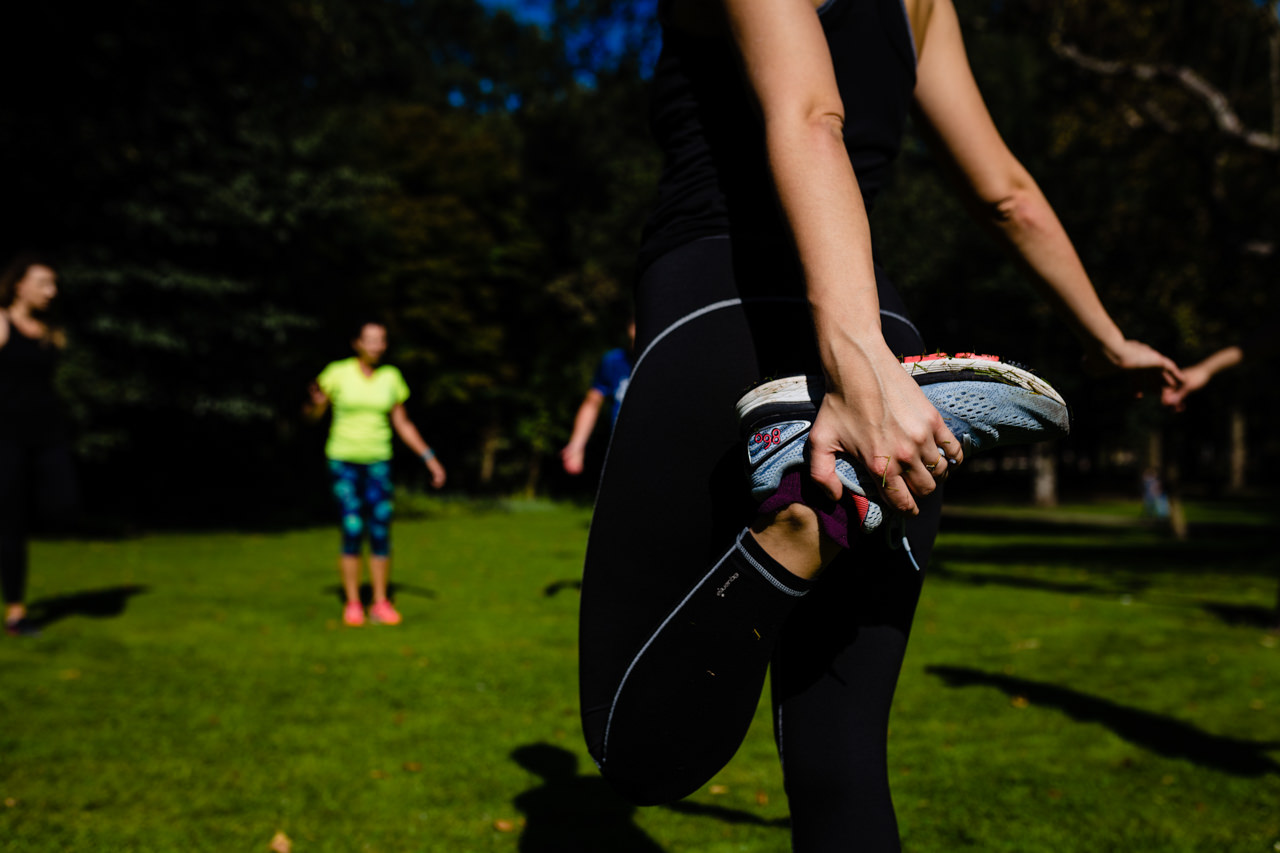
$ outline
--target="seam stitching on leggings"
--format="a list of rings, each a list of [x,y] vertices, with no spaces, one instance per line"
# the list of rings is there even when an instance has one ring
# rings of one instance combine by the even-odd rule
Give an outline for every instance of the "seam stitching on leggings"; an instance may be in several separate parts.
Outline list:
[[[895,312],[881,309],[880,314],[899,321],[907,326],[919,337],[923,340],[923,336],[911,320],[904,316]]]
[[[758,562],[745,548],[742,544],[742,538],[745,534],[745,529],[734,546],[752,566],[773,586],[787,594],[796,597],[801,597],[807,594],[807,590],[796,590],[783,583],[775,577]]]
[[[652,634],[632,660],[622,678],[611,703],[606,725],[600,760],[602,766],[607,759],[609,738],[613,718],[620,695],[634,667],[663,630],[679,611],[714,574],[735,550],[732,546],[673,609]]]
[[[700,317],[715,311],[744,304],[748,302],[804,302],[800,297],[761,297],[748,299],[738,298],[724,300],[707,305],[680,318],[669,325],[653,339],[634,362],[631,373],[632,382],[644,358],[666,337],[682,326]],[[602,469],[606,471],[612,445],[612,428],[605,452]],[[614,420],[614,426],[621,415],[622,409],[626,407],[625,395]],[[602,476],[596,492],[597,500],[603,483]]]

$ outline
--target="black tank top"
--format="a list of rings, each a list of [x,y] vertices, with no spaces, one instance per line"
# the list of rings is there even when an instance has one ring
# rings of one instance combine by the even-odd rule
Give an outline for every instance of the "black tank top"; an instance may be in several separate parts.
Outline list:
[[[790,242],[768,168],[762,122],[733,45],[726,39],[692,35],[665,26],[663,47],[652,82],[651,128],[665,155],[656,205],[646,226],[639,259],[641,269],[666,252],[698,238],[729,234],[778,249]],[[868,211],[886,179],[889,167],[898,153],[915,82],[916,52],[902,0],[829,0],[819,11],[845,112],[844,139]]]
[[[53,344],[27,337],[10,322],[8,339],[0,349],[0,438],[31,444],[47,444],[65,440],[65,423],[61,404],[54,387],[54,374],[59,352]]]

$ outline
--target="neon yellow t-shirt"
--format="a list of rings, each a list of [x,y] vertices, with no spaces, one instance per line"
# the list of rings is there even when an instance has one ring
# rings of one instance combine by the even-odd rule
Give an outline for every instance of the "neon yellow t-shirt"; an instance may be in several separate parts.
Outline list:
[[[371,377],[361,371],[358,359],[354,357],[330,363],[315,380],[332,402],[333,419],[326,447],[327,459],[362,464],[370,464],[392,459],[392,432],[389,415],[393,408],[407,400],[411,393],[399,370],[390,364],[376,367]]]

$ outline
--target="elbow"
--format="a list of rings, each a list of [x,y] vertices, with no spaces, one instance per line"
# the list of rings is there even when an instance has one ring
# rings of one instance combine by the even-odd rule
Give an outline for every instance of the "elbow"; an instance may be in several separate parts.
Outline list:
[[[800,98],[774,109],[765,109],[764,114],[766,134],[776,144],[781,144],[789,148],[796,145],[807,147],[825,147],[835,143],[843,148],[843,134],[845,115],[842,102],[839,98],[813,96]]]
[[[834,140],[843,145],[843,130],[845,118],[842,105],[815,106],[810,110],[806,118],[806,123],[814,132]]]
[[[803,111],[801,120],[810,146],[815,150],[828,148],[844,152],[844,129],[845,117],[842,103],[838,99],[833,102],[828,100],[815,101]]]
[[[1028,187],[1016,186],[987,204],[988,217],[999,229],[1011,234],[1028,234],[1040,231],[1047,225],[1052,215],[1042,197]]]

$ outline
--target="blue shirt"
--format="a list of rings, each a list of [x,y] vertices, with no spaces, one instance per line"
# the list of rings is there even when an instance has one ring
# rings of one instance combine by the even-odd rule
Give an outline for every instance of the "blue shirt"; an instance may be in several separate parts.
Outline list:
[[[610,350],[603,355],[593,378],[591,387],[613,401],[609,412],[609,423],[611,428],[618,415],[629,381],[632,368],[632,356],[628,350],[620,348]]]

